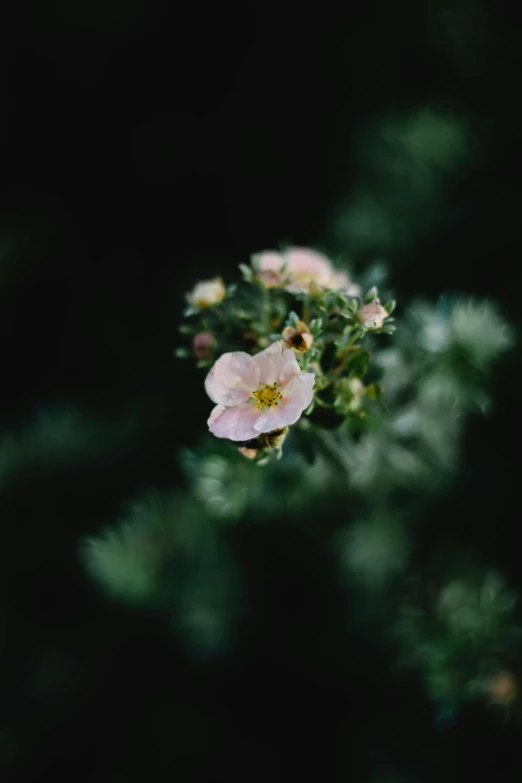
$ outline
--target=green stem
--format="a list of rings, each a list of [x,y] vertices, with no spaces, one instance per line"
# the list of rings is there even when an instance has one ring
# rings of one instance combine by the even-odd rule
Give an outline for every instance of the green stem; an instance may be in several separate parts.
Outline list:
[[[315,393],[314,400],[317,404],[320,407],[328,409],[333,409],[334,405],[326,403],[319,397],[319,393]],[[329,387],[324,387],[327,388]]]
[[[266,337],[268,338],[272,331],[271,324],[271,306],[269,288],[263,285],[263,303]]]
[[[304,323],[308,325],[310,318],[310,300],[309,295],[307,295],[304,301],[303,305],[302,316],[302,320]]]

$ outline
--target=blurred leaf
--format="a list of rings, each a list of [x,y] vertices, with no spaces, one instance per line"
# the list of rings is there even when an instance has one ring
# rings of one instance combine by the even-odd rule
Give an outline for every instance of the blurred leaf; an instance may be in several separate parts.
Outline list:
[[[253,269],[249,266],[242,263],[238,265],[241,272],[243,278],[246,282],[251,283],[254,281],[254,273]]]
[[[383,387],[377,383],[373,383],[366,387],[365,394],[369,399],[374,400],[378,399],[383,393]]]
[[[363,378],[367,371],[371,360],[371,355],[367,350],[360,348],[350,354],[346,362],[346,368],[349,373],[360,378]]]

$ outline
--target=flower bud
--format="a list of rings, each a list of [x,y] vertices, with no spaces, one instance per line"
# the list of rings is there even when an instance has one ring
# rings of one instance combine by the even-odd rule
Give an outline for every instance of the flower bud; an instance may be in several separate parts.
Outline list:
[[[212,355],[215,345],[215,340],[213,335],[208,332],[202,332],[195,335],[193,341],[193,352],[197,359],[208,359]]]
[[[288,326],[283,330],[282,335],[284,341],[287,347],[292,349],[297,352],[302,353],[310,348],[313,342],[313,337],[307,325],[303,322],[297,320],[294,326]]]
[[[246,458],[252,460],[256,458],[259,453],[259,449],[246,447],[247,446],[238,447],[238,451]]]
[[[380,303],[378,299],[374,299],[371,303],[362,306],[357,312],[356,317],[358,322],[368,329],[378,329],[382,327],[385,319],[389,316]]]
[[[275,430],[269,433],[266,433],[263,437],[265,447],[276,448],[276,449],[281,448],[283,444],[287,434],[288,428],[286,427],[282,429]]]
[[[221,277],[217,277],[213,279],[198,282],[187,296],[187,300],[191,306],[200,309],[210,307],[217,304],[222,301],[226,293],[225,285]]]

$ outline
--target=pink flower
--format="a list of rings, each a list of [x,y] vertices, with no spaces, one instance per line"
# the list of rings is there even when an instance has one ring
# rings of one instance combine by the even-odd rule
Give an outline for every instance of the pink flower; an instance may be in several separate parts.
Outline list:
[[[208,420],[209,430],[217,437],[238,441],[247,441],[266,433],[281,429],[295,423],[312,401],[315,374],[301,372],[293,351],[285,349],[282,342],[278,341],[253,357],[244,352],[231,352],[223,354],[210,370],[205,381],[205,388],[212,401],[217,403]]]
[[[265,251],[253,257],[254,267],[256,271],[256,277],[264,282],[267,287],[284,287],[290,291],[303,291],[308,292],[312,283],[319,288],[341,289],[352,296],[358,296],[360,292],[360,287],[352,283],[346,273],[336,271],[331,262],[326,256],[311,249],[292,247],[283,252]]]

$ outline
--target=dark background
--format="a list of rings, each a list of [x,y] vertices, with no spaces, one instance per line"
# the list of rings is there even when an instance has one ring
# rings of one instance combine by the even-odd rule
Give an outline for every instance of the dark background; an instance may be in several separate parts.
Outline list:
[[[150,486],[166,490],[181,482],[175,451],[199,441],[207,408],[200,376],[179,366],[172,354],[185,290],[199,278],[222,273],[229,281],[251,253],[284,242],[324,245],[330,217],[359,173],[354,136],[380,114],[432,105],[465,117],[480,155],[447,181],[443,209],[400,253],[389,253],[392,282],[402,302],[412,295],[435,297],[443,290],[462,291],[498,299],[511,323],[519,324],[520,115],[517,26],[497,4],[460,2],[452,9],[432,2],[343,4],[343,11],[312,6],[291,12],[274,3],[188,6],[150,0],[68,1],[15,4],[0,26],[0,332],[2,339],[2,434],[17,436],[38,410],[71,405],[107,432],[107,451],[88,468],[71,462],[54,469],[28,464],[0,495],[0,768],[3,780],[34,780],[62,773],[73,781],[154,780],[294,780],[307,773],[321,780],[461,780],[483,772],[503,780],[520,778],[516,728],[487,712],[466,711],[455,725],[441,727],[416,681],[396,682],[376,627],[354,635],[327,555],[309,535],[298,542],[270,523],[262,534],[243,532],[234,541],[257,587],[256,610],[235,653],[220,662],[194,662],[156,618],[107,603],[89,584],[77,561],[77,541],[118,517],[125,502]],[[491,565],[501,567],[515,586],[521,582],[515,544],[520,515],[518,426],[517,357],[509,357],[493,380],[495,405],[491,418],[470,421],[460,482],[432,513],[446,530],[465,517],[455,536],[465,547],[470,536],[488,548]],[[110,448],[111,423],[130,410],[139,424],[123,448]],[[354,261],[359,268],[372,259],[361,253]],[[181,400],[190,397],[190,415]]]

